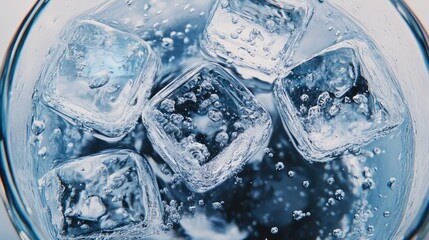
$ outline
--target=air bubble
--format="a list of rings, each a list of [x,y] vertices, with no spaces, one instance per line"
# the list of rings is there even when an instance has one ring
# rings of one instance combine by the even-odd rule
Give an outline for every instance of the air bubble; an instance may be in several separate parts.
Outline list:
[[[339,189],[338,188],[335,192],[335,198],[339,201],[344,200],[345,196],[345,192],[343,190]]]
[[[366,178],[362,184],[362,188],[365,190],[371,190],[375,188],[375,184],[373,180],[370,178]]]
[[[396,178],[392,177],[393,178],[390,178],[387,184],[387,186],[391,189],[393,189],[395,187],[396,183]]]
[[[162,38],[162,41],[161,46],[166,49],[171,49],[169,50],[173,49],[174,42],[173,39],[169,38]]]
[[[309,181],[303,181],[302,185],[304,188],[308,188],[310,185]]]
[[[337,228],[338,229],[334,229],[333,232],[333,236],[337,237],[338,238],[342,236],[342,230]]]
[[[388,211],[384,211],[383,216],[386,218],[390,216],[390,212]]]
[[[307,217],[311,215],[310,212],[305,213],[301,210],[296,210],[294,211],[292,216],[295,221],[298,221],[304,218],[305,217]]]
[[[284,169],[285,167],[283,162],[279,162],[275,164],[275,169],[278,171],[280,171]]]
[[[109,82],[110,78],[110,72],[106,70],[102,70],[94,75],[90,80],[89,83],[89,87],[92,89],[100,88],[100,87],[104,86]]]
[[[278,228],[276,227],[272,227],[271,230],[271,234],[277,234],[278,232]]]
[[[376,147],[376,148],[373,149],[374,154],[378,155],[381,154],[381,149]]]
[[[38,154],[38,156],[42,157],[46,157],[47,155],[47,147],[41,147],[43,148],[39,149]]]
[[[32,125],[31,129],[34,135],[35,134],[36,136],[39,135],[44,132],[45,128],[45,124],[44,122],[39,120],[35,120]]]
[[[218,122],[222,120],[223,119],[223,115],[220,111],[210,110],[208,113],[208,117],[214,122]]]
[[[223,131],[221,132],[220,132],[216,135],[215,140],[218,143],[222,146],[224,146],[228,143],[229,137],[227,133]]]
[[[212,207],[214,210],[218,210],[222,209],[222,204],[225,202],[221,201],[223,202],[214,202],[212,203]]]

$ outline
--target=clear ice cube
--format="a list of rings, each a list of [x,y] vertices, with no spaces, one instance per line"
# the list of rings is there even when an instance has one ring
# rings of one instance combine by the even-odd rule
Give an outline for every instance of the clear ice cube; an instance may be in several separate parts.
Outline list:
[[[279,60],[287,60],[291,55],[294,47],[305,29],[312,14],[313,5],[312,1],[306,1],[282,0],[278,1],[234,0],[219,0],[215,6],[205,30],[202,40],[202,46],[210,55],[214,55],[233,63],[238,66],[245,67],[264,72],[268,74],[274,69]]]
[[[53,225],[60,238],[85,238],[90,237],[102,239],[120,237],[124,234],[128,236],[148,236],[155,233],[162,222],[162,212],[157,184],[149,164],[140,155],[128,150],[110,150],[103,153],[79,158],[53,169],[43,176],[39,181],[42,197],[49,211]]]
[[[92,131],[103,137],[114,138],[119,138],[123,136],[135,126],[142,108],[150,93],[156,68],[156,61],[148,44],[144,41],[133,35],[92,20],[80,20],[72,23],[64,32],[59,45],[55,51],[52,63],[47,68],[46,73],[41,80],[43,102],[72,123]]]
[[[318,54],[290,69],[284,77],[277,79],[274,85],[274,93],[283,123],[298,150],[306,159],[314,161],[327,161],[351,147],[359,147],[383,135],[400,124],[405,110],[404,104],[401,100],[399,91],[395,80],[374,46],[359,40],[349,40],[334,45],[324,50]]]
[[[252,94],[236,79],[223,70],[220,66],[212,64],[206,64],[199,67],[193,68],[166,87],[152,98],[143,112],[143,122],[147,128],[150,139],[158,152],[176,173],[180,174],[183,179],[192,190],[202,192],[212,189],[235,173],[259,150],[268,139],[271,133],[271,118],[265,109],[260,105]]]

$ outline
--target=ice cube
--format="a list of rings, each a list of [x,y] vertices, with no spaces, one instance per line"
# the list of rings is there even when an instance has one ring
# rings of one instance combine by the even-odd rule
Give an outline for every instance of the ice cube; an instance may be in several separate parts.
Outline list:
[[[147,236],[155,233],[162,221],[162,212],[157,184],[150,167],[146,160],[139,155],[129,150],[108,150],[110,151],[73,160],[48,172],[39,181],[42,197],[49,211],[53,225],[60,238],[85,238],[90,236],[99,239],[121,237],[121,234],[130,234],[126,236]]]
[[[376,49],[370,42],[366,43],[360,40],[348,40],[329,47],[318,54],[290,69],[285,77],[277,79],[274,85],[274,92],[285,128],[287,129],[297,148],[306,159],[316,161],[327,161],[351,147],[359,147],[383,135],[401,123],[405,107],[395,80],[388,67],[377,53]]]
[[[123,136],[135,126],[142,108],[150,93],[157,64],[149,46],[146,42],[131,34],[117,30],[101,23],[91,20],[80,20],[74,22],[64,31],[61,42],[55,51],[53,59],[41,77],[42,99],[44,103],[69,121],[88,130],[92,130],[100,136],[111,138],[119,138]]]
[[[252,94],[236,79],[223,70],[220,66],[212,64],[205,64],[201,66],[192,68],[158,93],[152,98],[143,112],[143,122],[147,128],[150,139],[158,152],[176,173],[180,174],[189,187],[193,190],[199,192],[210,190],[230,177],[240,169],[263,145],[268,139],[271,133],[271,118],[265,109],[260,105]]]
[[[291,55],[294,47],[305,29],[312,14],[313,5],[312,1],[302,1],[288,0],[274,1],[236,0],[219,0],[215,6],[202,38],[202,46],[210,55],[214,55],[231,62],[238,66],[250,68],[267,73],[274,69],[278,61],[288,59]]]

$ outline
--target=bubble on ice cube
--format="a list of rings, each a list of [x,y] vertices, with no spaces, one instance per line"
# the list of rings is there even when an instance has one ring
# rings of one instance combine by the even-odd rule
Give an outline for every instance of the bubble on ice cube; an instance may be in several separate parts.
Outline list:
[[[156,61],[148,44],[144,41],[133,35],[92,20],[75,20],[64,32],[59,45],[55,51],[52,62],[45,71],[40,80],[43,102],[66,119],[74,124],[93,131],[100,137],[119,138],[123,136],[135,126],[142,108],[150,93],[156,68]]]
[[[176,173],[180,174],[189,187],[194,191],[203,192],[213,188],[233,175],[242,166],[265,144],[271,133],[271,119],[267,111],[260,105],[252,94],[237,80],[224,71],[220,66],[212,64],[205,64],[201,66],[193,68],[166,87],[153,97],[143,112],[143,122],[147,128],[149,136],[155,148]]]
[[[281,60],[286,60],[292,55],[293,49],[300,37],[303,33],[313,12],[313,5],[312,1],[267,1],[242,0],[219,0],[215,6],[205,30],[202,40],[202,46],[209,55],[216,56],[229,62],[233,62],[236,66],[263,72],[269,75],[276,65]]]
[[[110,238],[121,237],[123,233],[129,236],[148,236],[155,233],[161,224],[162,214],[157,184],[149,164],[140,155],[128,150],[110,150],[103,153],[75,159],[61,166],[54,168],[42,177],[39,181],[42,196],[49,211],[53,225],[60,238],[84,238],[88,237],[99,238]]]
[[[314,161],[327,161],[351,147],[359,147],[385,134],[402,122],[402,115],[405,109],[396,81],[373,45],[359,40],[349,40],[334,45],[324,50],[318,54],[290,69],[284,77],[277,79],[274,85],[274,91],[279,111],[285,127],[288,131],[296,147],[306,159]]]

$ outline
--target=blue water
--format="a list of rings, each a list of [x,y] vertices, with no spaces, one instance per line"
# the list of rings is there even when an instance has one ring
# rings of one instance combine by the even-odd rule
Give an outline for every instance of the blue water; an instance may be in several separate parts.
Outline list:
[[[326,3],[307,1],[292,3],[230,0],[217,2],[179,1],[171,5],[161,1],[147,2],[115,1],[82,15],[64,28],[60,42],[52,51],[55,61],[46,64],[33,95],[34,109],[29,141],[37,167],[40,196],[45,205],[50,228],[59,238],[116,237],[120,235],[194,239],[276,239],[389,238],[398,225],[408,193],[413,143],[410,117],[395,78],[367,35],[345,15]],[[309,41],[315,29],[329,33],[334,29],[341,29],[343,34],[321,34],[322,41]],[[335,18],[327,22],[314,20],[319,18]]]

